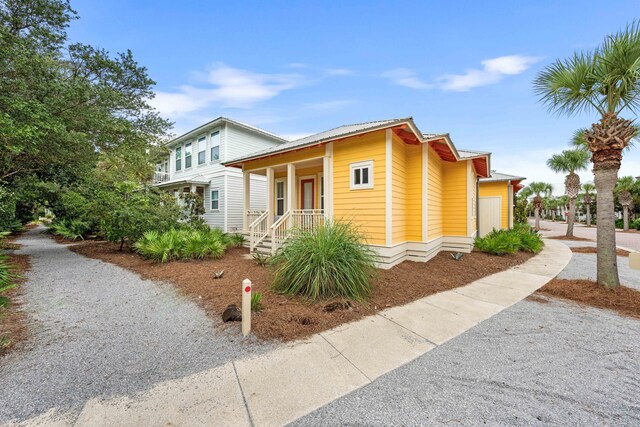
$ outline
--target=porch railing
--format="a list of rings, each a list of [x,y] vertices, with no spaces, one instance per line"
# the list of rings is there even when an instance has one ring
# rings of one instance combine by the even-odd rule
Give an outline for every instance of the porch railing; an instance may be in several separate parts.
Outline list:
[[[170,177],[169,173],[165,172],[155,172],[154,175],[154,183],[157,184],[163,183],[169,181]]]
[[[296,230],[308,231],[324,223],[324,214],[323,210],[315,209],[293,209],[291,212],[292,221],[291,222],[291,227]]]
[[[271,229],[272,235],[272,240],[271,253],[273,256],[276,252],[283,244],[289,236],[291,229],[291,211],[287,211],[272,225]]]
[[[262,215],[265,211],[259,210],[251,210],[246,212],[247,218],[247,222],[245,222],[249,225],[251,224]]]
[[[249,227],[250,241],[250,251],[253,252],[256,246],[261,242],[267,237],[269,233],[268,224],[268,212],[266,211],[260,215],[252,222],[251,222]]]

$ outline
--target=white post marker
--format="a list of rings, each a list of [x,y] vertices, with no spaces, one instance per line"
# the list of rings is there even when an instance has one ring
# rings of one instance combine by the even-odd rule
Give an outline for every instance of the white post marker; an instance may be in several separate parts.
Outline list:
[[[251,301],[252,283],[249,279],[245,279],[242,283],[242,330],[243,336],[247,336],[250,332],[251,328]]]

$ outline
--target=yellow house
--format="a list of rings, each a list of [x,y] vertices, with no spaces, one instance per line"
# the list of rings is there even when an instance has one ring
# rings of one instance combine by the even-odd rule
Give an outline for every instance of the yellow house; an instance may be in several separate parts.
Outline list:
[[[492,171],[490,177],[479,179],[479,234],[481,237],[495,229],[505,229],[513,227],[514,209],[514,195],[523,187],[520,183],[527,178],[504,174]]]
[[[346,220],[356,224],[367,239],[367,244],[378,252],[380,268],[388,268],[405,260],[426,261],[443,249],[468,252],[472,249],[477,227],[477,185],[479,177],[489,177],[490,153],[456,150],[448,134],[422,134],[410,117],[343,126],[280,145],[227,162],[226,166],[242,168],[244,179],[244,230],[249,238],[251,250],[269,250],[273,253],[282,245],[292,229],[312,227],[327,219]],[[266,175],[267,211],[251,210],[251,175]]]

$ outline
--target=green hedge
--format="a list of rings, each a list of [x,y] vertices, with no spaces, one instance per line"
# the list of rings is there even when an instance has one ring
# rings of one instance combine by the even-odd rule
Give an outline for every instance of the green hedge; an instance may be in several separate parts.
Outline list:
[[[520,251],[536,253],[540,252],[544,244],[540,236],[527,224],[516,224],[513,229],[505,230],[495,230],[483,237],[475,239],[475,245],[478,250],[495,255],[501,255],[512,254]]]

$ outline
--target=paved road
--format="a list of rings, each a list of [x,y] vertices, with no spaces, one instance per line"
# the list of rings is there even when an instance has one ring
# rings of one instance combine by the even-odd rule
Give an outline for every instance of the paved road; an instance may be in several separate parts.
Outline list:
[[[28,232],[17,241],[24,246],[20,252],[31,255],[32,268],[23,287],[26,310],[31,321],[30,328],[31,336],[24,350],[15,352],[0,360],[0,424],[12,419],[24,419],[44,412],[53,407],[66,411],[79,411],[89,398],[133,393],[147,389],[159,381],[181,377],[220,365],[238,357],[268,350],[271,346],[241,341],[240,336],[221,332],[196,304],[175,292],[171,286],[140,279],[137,275],[116,266],[80,256],[42,234],[40,228]]]
[[[545,299],[547,303],[522,301],[410,363],[379,378],[374,382],[339,399],[296,421],[295,426],[334,425],[441,425],[452,426],[501,425],[596,425],[640,426],[640,320],[620,316],[609,311],[581,307],[554,299]],[[590,262],[595,265],[595,254],[575,254],[561,275],[576,277],[583,271],[588,275]],[[634,284],[640,284],[640,271],[626,269],[626,274]]]
[[[616,231],[616,245],[637,251],[640,251],[640,232],[628,232]],[[551,236],[565,235],[566,231],[566,223],[564,222],[540,221],[540,227],[549,230],[542,230],[541,234],[546,237]],[[576,224],[574,228],[574,236],[596,240],[596,226],[588,227],[581,224]]]

